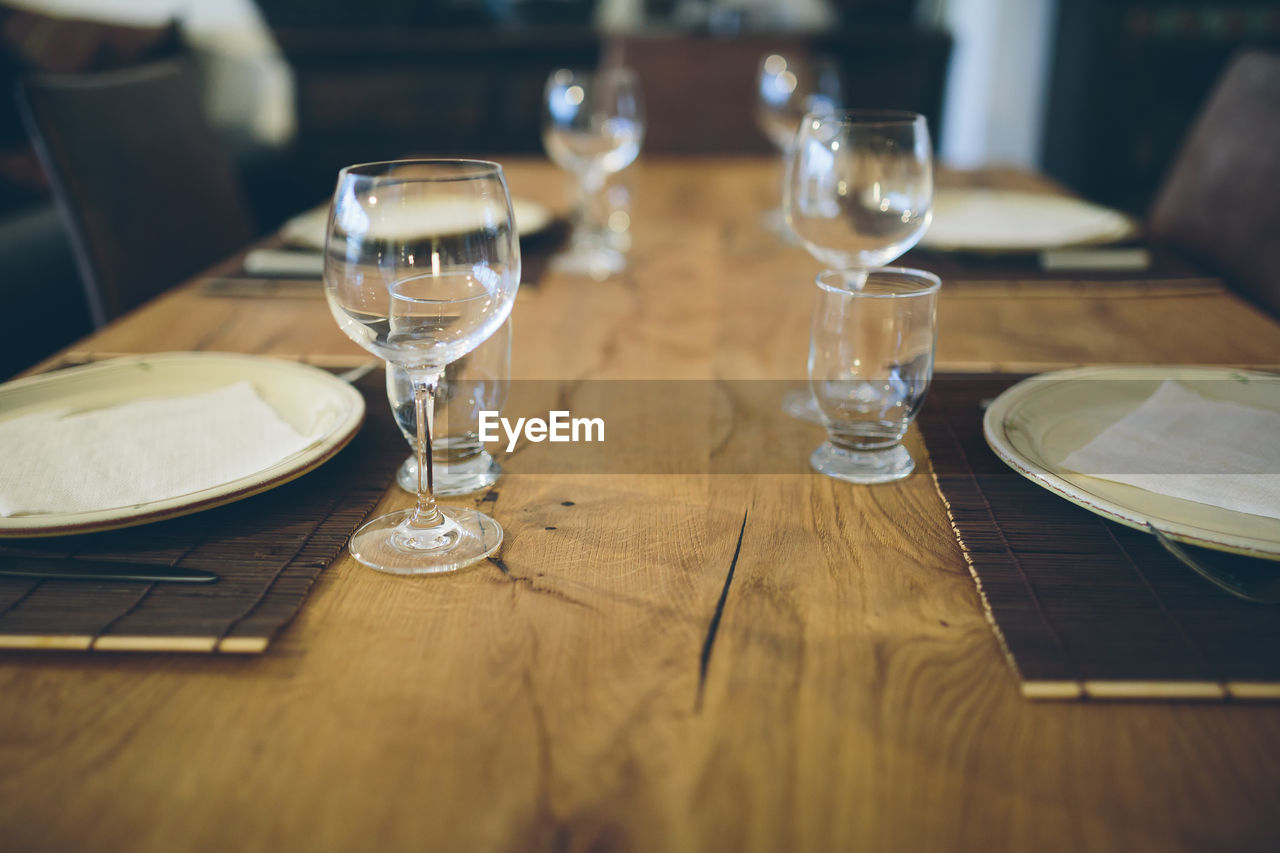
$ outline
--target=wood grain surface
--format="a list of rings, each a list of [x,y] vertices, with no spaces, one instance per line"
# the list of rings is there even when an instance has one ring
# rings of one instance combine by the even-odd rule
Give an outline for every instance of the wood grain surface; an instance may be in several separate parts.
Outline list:
[[[816,475],[522,475],[516,456],[495,490],[477,498],[508,532],[500,558],[451,576],[415,580],[375,574],[344,557],[322,574],[308,604],[267,654],[250,659],[27,653],[0,654],[0,846],[15,850],[640,850],[1266,850],[1280,841],[1280,707],[1184,703],[1048,704],[1022,700],[990,629],[926,467],[900,484],[861,489]],[[637,174],[631,271],[604,284],[547,276],[517,300],[513,369],[518,378],[802,378],[815,262],[759,230],[777,168],[765,160],[647,161]],[[1116,297],[1101,289],[1038,297],[1012,292],[1005,298],[947,281],[940,309],[939,368],[1022,370],[1101,362],[1280,364],[1280,327],[1227,292]],[[216,349],[361,361],[362,354],[339,334],[322,299],[213,296],[193,282],[76,346],[78,353]],[[546,164],[509,163],[512,191],[561,207],[565,180]],[[995,173],[997,185],[1036,186],[1035,178]],[[389,493],[382,507],[407,506],[408,495]],[[908,446],[919,461],[927,458],[914,429]],[[209,275],[235,275],[234,259]]]

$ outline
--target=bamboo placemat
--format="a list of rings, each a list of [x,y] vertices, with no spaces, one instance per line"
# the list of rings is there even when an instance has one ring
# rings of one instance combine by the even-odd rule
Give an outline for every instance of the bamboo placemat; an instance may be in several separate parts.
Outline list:
[[[1280,606],[1256,604],[1236,599],[1196,575],[1163,550],[1151,535],[1100,518],[1033,484],[1006,466],[988,447],[982,433],[983,406],[1019,378],[987,374],[982,376],[939,376],[919,418],[937,483],[992,625],[1027,697],[1039,699],[1136,699],[1141,698],[1280,699]]]
[[[0,553],[37,554],[181,566],[214,572],[221,577],[215,584],[198,584],[0,579],[0,648],[254,653],[263,651],[274,636],[297,612],[320,573],[338,556],[353,531],[384,494],[407,450],[391,417],[380,369],[357,383],[366,399],[366,422],[357,436],[334,459],[291,483],[236,503],[169,521],[91,535],[0,542]]]

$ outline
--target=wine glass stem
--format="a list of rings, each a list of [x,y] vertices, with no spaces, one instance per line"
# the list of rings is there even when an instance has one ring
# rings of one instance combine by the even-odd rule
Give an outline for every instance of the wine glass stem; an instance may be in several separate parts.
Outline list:
[[[791,146],[787,145],[781,152],[781,156],[778,161],[774,191],[775,206],[780,213],[784,213],[783,205],[785,200],[786,186],[790,176],[789,159],[791,155],[790,150]]]
[[[604,189],[606,182],[606,174],[598,168],[589,168],[578,174],[578,238],[594,238],[603,233],[606,227],[607,215],[605,209]]]
[[[443,371],[413,370],[410,375],[414,393],[416,424],[416,453],[418,466],[417,499],[413,516],[409,520],[410,525],[421,528],[436,527],[444,521],[434,497],[433,469],[431,428],[433,421],[435,395]]]
[[[843,275],[850,290],[855,291],[861,291],[865,286],[870,270],[868,267],[853,267],[843,271]]]

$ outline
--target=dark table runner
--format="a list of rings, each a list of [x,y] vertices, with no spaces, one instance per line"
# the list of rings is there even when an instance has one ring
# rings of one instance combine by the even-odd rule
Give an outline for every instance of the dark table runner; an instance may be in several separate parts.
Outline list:
[[[1280,698],[1280,606],[1256,604],[1237,599],[1204,580],[1163,550],[1153,536],[1103,519],[1030,482],[1005,465],[988,447],[982,433],[983,404],[1013,384],[1018,376],[938,376],[918,421],[931,457],[934,473],[993,627],[1029,698]]]
[[[0,541],[0,554],[37,554],[180,566],[210,571],[221,576],[215,584],[198,584],[44,580],[0,578],[0,648],[45,648],[111,650],[260,652],[295,614],[319,575],[338,556],[353,531],[384,494],[407,450],[391,417],[381,369],[358,382],[366,401],[366,423],[348,446],[320,468],[276,489],[225,506],[168,521],[92,535]]]

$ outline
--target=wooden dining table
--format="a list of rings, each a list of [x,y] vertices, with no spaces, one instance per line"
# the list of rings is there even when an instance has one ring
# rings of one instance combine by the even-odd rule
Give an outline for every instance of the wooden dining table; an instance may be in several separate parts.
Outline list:
[[[0,848],[8,850],[448,850],[452,851],[1257,850],[1280,848],[1280,706],[1271,703],[1028,701],[1001,653],[932,477],[927,450],[914,428],[907,438],[918,471],[895,485],[855,486],[812,473],[561,473],[524,470],[515,456],[486,508],[507,531],[500,558],[451,575],[407,579],[373,572],[344,555],[325,570],[298,615],[261,655],[0,652]],[[761,215],[776,199],[777,163],[763,159],[648,159],[634,167],[630,268],[605,282],[547,272],[521,289],[513,314],[513,380],[803,380],[816,261],[761,228]],[[937,372],[1037,372],[1075,365],[1145,363],[1280,366],[1280,326],[1211,277],[1105,279],[1030,269],[1025,276],[946,276],[940,302]],[[123,354],[198,350],[248,353],[352,367],[368,359],[335,325],[317,282],[248,293],[209,286],[241,274],[237,256],[78,342],[36,369]],[[506,161],[511,193],[565,209],[565,176],[540,159]],[[1042,177],[1004,169],[941,174],[940,182],[1060,191]],[[392,487],[379,509],[408,507],[411,497]]]

